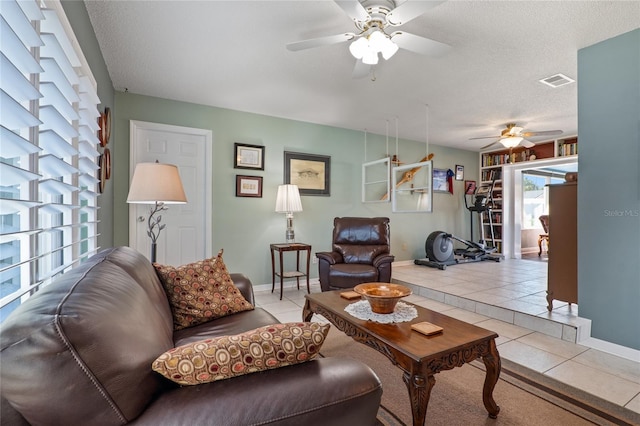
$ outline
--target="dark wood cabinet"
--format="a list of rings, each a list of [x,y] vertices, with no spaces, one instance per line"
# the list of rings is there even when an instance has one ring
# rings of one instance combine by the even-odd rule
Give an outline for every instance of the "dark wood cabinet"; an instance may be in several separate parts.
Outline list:
[[[549,312],[553,309],[553,300],[560,300],[570,303],[578,303],[577,272],[577,182],[568,182],[563,184],[549,185],[549,244],[548,267],[548,282],[547,299]]]

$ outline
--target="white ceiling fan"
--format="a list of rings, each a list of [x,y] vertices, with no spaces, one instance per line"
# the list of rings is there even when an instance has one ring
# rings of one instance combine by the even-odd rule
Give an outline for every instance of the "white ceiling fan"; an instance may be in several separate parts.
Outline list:
[[[391,0],[354,0],[342,1],[334,0],[353,21],[357,29],[357,33],[350,32],[289,43],[285,46],[291,51],[295,51],[352,41],[349,48],[350,52],[357,60],[353,74],[354,78],[364,77],[369,74],[372,66],[378,63],[380,54],[387,61],[401,48],[423,55],[436,56],[441,55],[450,50],[450,45],[402,31],[389,32],[389,27],[398,27],[415,18],[443,2],[437,1],[407,0],[403,2]]]
[[[490,147],[497,143],[500,143],[507,148],[513,148],[521,144],[526,148],[530,148],[536,145],[535,144],[525,139],[529,137],[559,135],[563,133],[561,130],[539,131],[523,131],[524,129],[514,123],[506,123],[506,129],[502,130],[501,135],[494,136],[470,138],[470,140],[487,139],[497,139],[497,140],[485,146],[481,147],[482,150]]]

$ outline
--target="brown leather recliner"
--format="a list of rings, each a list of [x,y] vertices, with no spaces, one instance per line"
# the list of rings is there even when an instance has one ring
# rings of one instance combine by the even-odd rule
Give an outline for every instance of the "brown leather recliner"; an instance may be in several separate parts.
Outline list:
[[[334,218],[332,252],[317,252],[316,256],[319,260],[319,278],[322,291],[326,291],[353,287],[358,284],[366,282],[390,282],[394,256],[390,254],[390,235],[389,218],[383,217],[368,218],[354,217]]]

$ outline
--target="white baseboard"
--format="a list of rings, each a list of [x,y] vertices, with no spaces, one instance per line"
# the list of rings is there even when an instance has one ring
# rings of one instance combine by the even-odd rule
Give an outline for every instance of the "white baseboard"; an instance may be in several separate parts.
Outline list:
[[[640,350],[633,349],[609,342],[594,338],[590,337],[585,339],[578,342],[578,344],[585,346],[618,356],[624,358],[628,359],[635,362],[640,362]]]
[[[271,291],[272,286],[271,282],[267,284],[263,284],[253,285],[254,292],[267,291]],[[296,280],[289,280],[283,282],[283,289],[292,288],[297,288]],[[319,278],[311,278],[309,281],[310,286],[319,286]],[[303,285],[306,289],[306,279],[302,278],[300,280],[300,287],[303,288]],[[279,281],[277,281],[275,285],[274,291],[279,291]]]
[[[402,261],[396,261],[392,262],[392,267],[395,266],[399,266],[397,267],[404,266],[414,265],[414,260],[404,260]]]

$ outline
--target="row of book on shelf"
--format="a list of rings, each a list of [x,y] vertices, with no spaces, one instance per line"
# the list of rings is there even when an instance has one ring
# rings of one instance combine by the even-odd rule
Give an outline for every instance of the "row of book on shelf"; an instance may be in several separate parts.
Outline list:
[[[491,221],[495,224],[501,224],[502,222],[502,213],[500,212],[492,212],[491,215]],[[488,214],[487,212],[484,212],[483,219],[485,225],[489,225],[489,221]]]
[[[576,143],[564,143],[559,146],[559,155],[562,156],[577,155],[578,153],[578,144]]]
[[[535,159],[533,151],[529,149],[526,149],[518,153],[512,153],[510,158],[510,153],[494,154],[484,154],[482,157],[482,167],[488,167],[507,164]]]
[[[493,232],[493,236],[495,240],[501,240],[502,238],[502,231],[501,227],[497,226],[499,227],[494,226]],[[489,223],[485,223],[483,224],[487,227],[485,230],[485,238],[491,241],[491,232]]]
[[[483,170],[482,173],[482,181],[492,181],[495,176],[496,181],[501,179],[501,171],[499,170]]]

